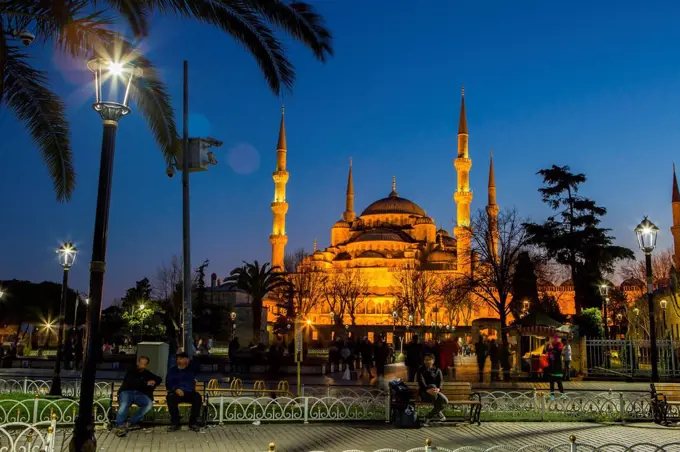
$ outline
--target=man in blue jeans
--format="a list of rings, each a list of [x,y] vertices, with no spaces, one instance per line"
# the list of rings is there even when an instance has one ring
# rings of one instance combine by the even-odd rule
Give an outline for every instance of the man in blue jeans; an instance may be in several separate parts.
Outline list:
[[[145,356],[139,356],[136,367],[127,372],[121,385],[118,394],[119,407],[116,418],[116,435],[120,437],[126,436],[129,430],[136,430],[140,428],[138,424],[141,420],[153,407],[153,394],[154,388],[160,384],[162,379],[148,370],[149,358]],[[127,414],[131,405],[136,405],[138,409],[130,421],[126,423]]]

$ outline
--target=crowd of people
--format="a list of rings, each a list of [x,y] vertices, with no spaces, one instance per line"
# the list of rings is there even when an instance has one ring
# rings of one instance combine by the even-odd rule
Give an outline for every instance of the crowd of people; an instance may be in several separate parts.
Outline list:
[[[386,364],[395,362],[395,352],[392,344],[388,344],[383,336],[378,336],[375,343],[372,343],[366,335],[358,340],[351,334],[343,336],[337,335],[328,350],[328,356],[331,369],[344,372],[343,378],[347,379],[351,379],[354,372],[358,369],[361,370],[357,378],[363,378],[365,373],[370,380],[374,377],[372,370],[375,365],[376,376],[379,380],[384,377]]]

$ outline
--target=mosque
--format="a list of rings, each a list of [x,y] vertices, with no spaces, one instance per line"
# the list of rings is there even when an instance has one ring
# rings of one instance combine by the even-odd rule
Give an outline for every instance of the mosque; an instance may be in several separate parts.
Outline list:
[[[457,150],[454,162],[457,180],[454,198],[456,209],[456,225],[451,233],[442,228],[437,229],[435,221],[417,203],[398,194],[396,181],[393,177],[391,191],[387,196],[368,205],[359,215],[355,212],[352,164],[350,159],[344,211],[330,229],[330,246],[323,249],[315,249],[312,255],[305,257],[298,270],[303,267],[328,274],[357,271],[367,283],[362,305],[357,310],[352,331],[372,338],[378,334],[385,334],[389,343],[394,335],[403,336],[408,330],[407,325],[397,323],[393,316],[395,297],[395,273],[408,266],[428,270],[440,275],[453,277],[473,270],[474,260],[469,230],[473,193],[470,188],[472,161],[469,151],[469,136],[463,88],[460,109]],[[275,191],[271,209],[273,213],[273,228],[269,238],[272,246],[271,267],[283,269],[287,239],[285,222],[288,205],[286,198],[286,187],[289,177],[286,165],[287,146],[284,117],[282,112],[277,150],[276,169],[273,173]],[[411,320],[412,324],[444,328],[445,333],[468,338],[483,329],[499,327],[498,315],[485,305],[476,306],[465,321],[457,319],[454,325],[445,322],[452,318],[438,302],[433,302],[423,315]],[[329,339],[335,313],[331,313],[327,302],[321,301],[308,312],[305,320],[315,325],[312,339]],[[558,285],[542,280],[539,284],[539,292],[555,296],[564,314],[575,314],[573,283],[569,280]],[[497,220],[499,210],[496,200],[496,186],[492,154],[489,162],[486,210],[491,225]],[[673,233],[675,246],[680,246],[680,194],[674,173],[673,186]],[[621,288],[633,297],[642,294],[640,281],[624,281]],[[269,322],[273,322],[280,307],[272,302],[267,304]],[[676,254],[676,269],[680,267]]]

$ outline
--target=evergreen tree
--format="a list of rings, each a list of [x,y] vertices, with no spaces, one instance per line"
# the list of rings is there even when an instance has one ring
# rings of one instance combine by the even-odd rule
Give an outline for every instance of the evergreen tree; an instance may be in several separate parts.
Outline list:
[[[524,307],[524,301],[529,301],[530,306],[539,304],[539,298],[537,284],[537,278],[535,270],[535,265],[528,252],[524,251],[519,254],[512,284],[512,301],[510,304],[510,309],[513,316],[516,319],[520,318]]]
[[[546,251],[549,257],[561,264],[567,265],[570,269],[575,291],[575,302],[577,314],[585,307],[601,306],[602,301],[598,289],[603,273],[613,270],[615,263],[621,259],[633,259],[633,252],[627,248],[614,245],[614,237],[610,235],[610,229],[600,227],[601,219],[608,212],[605,208],[597,205],[594,201],[578,194],[580,186],[587,181],[583,173],[573,174],[568,166],[561,167],[554,165],[550,168],[541,170],[537,173],[542,176],[545,186],[539,189],[543,200],[555,213],[542,224],[530,223],[525,225],[533,243]]]

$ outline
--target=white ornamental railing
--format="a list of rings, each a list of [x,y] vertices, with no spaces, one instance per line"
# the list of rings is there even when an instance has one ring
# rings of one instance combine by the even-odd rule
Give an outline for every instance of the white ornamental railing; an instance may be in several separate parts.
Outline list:
[[[57,425],[56,419],[50,420],[52,421],[33,424],[18,422],[8,423],[0,426],[0,451],[5,452],[54,452],[55,448],[56,427]]]
[[[335,420],[390,420],[390,400],[388,392],[380,389],[342,386],[310,387],[302,387],[302,397],[208,397],[208,421],[215,423],[267,421],[304,422]],[[571,392],[551,398],[547,392],[535,391],[479,391],[482,399],[482,421],[521,420],[561,420],[648,421],[652,419],[650,406],[651,396],[649,392]],[[30,423],[50,421],[54,413],[59,424],[72,424],[76,419],[79,405],[77,397],[56,399],[43,397],[49,390],[50,381],[42,380],[16,379],[12,380],[0,380],[0,394],[31,393],[36,397],[0,399],[0,424],[21,422]],[[94,418],[97,423],[106,423],[111,417],[111,383],[98,382],[95,389]],[[79,382],[69,381],[63,393],[79,393]],[[156,419],[168,416],[167,409],[158,406],[152,414]],[[680,415],[678,406],[670,406],[672,417]],[[467,415],[454,407],[448,410],[453,415]]]
[[[24,393],[27,394],[39,394],[44,395],[49,394],[52,382],[49,380],[35,380],[26,378],[20,379],[0,379],[0,394]],[[71,380],[61,379],[62,393],[63,397],[73,397],[75,398],[80,396],[80,388],[81,382],[77,379]],[[112,384],[109,382],[95,382],[95,399],[109,397],[111,393]]]

